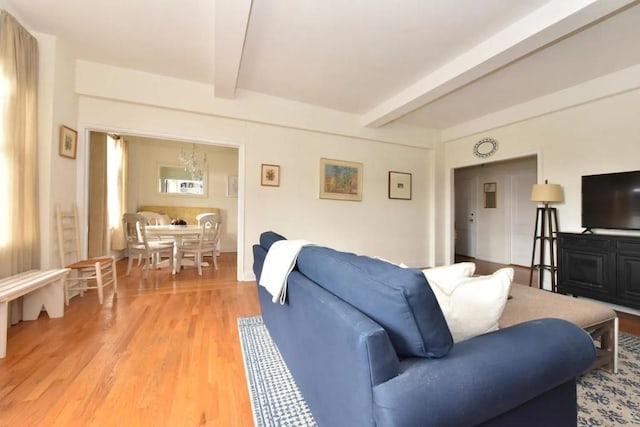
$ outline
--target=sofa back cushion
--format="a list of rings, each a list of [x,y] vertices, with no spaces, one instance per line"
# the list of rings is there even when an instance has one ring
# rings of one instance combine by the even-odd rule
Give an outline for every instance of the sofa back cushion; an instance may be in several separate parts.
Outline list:
[[[454,343],[445,319],[434,295],[424,276],[420,270],[402,268],[383,261],[350,253],[341,252],[325,247],[310,246],[302,248],[297,261],[297,268],[301,273],[327,290],[353,306],[374,320],[386,330],[397,354],[402,357],[425,357],[436,358],[446,355]]]
[[[286,240],[286,238],[279,234],[272,231],[269,231],[261,233],[259,240],[261,247],[268,251],[274,242],[282,240]]]

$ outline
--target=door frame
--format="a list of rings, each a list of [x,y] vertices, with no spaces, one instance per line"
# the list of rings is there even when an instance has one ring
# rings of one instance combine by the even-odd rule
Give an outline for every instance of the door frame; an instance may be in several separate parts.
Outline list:
[[[480,208],[480,201],[477,194],[479,186],[479,181],[476,176],[473,180],[469,180],[472,184],[473,187],[475,206],[471,207],[474,212],[474,219],[473,234],[471,240],[471,245],[472,259],[477,255],[478,227],[478,212]],[[452,212],[453,216],[454,236],[453,246],[454,252],[454,257],[455,257],[457,241],[455,227],[455,210],[456,202],[455,190],[456,186],[455,177],[455,172],[454,175],[454,211]]]
[[[86,230],[88,221],[88,202],[89,188],[88,183],[89,167],[88,144],[90,131],[163,139],[191,143],[229,147],[238,149],[238,178],[237,235],[237,257],[236,276],[237,281],[245,281],[243,268],[245,256],[244,237],[245,183],[244,179],[245,173],[245,145],[235,141],[223,141],[170,134],[164,134],[160,132],[150,132],[137,129],[129,129],[116,126],[109,126],[80,123],[78,127],[79,141],[77,151],[76,165],[77,169],[76,178],[76,185],[79,190],[76,195],[79,214],[79,225],[81,230]],[[88,240],[87,233],[81,233],[81,251],[86,257]]]
[[[537,179],[540,180],[544,177],[543,168],[543,154],[541,149],[533,150],[515,153],[494,159],[489,162],[485,160],[477,159],[473,159],[473,161],[464,161],[458,164],[449,166],[444,176],[445,178],[444,188],[445,186],[444,220],[445,232],[444,251],[444,262],[446,265],[455,263],[455,188],[454,181],[456,169],[474,166],[479,166],[493,163],[520,159],[518,158],[536,156],[537,172]],[[476,234],[478,228],[476,226]]]

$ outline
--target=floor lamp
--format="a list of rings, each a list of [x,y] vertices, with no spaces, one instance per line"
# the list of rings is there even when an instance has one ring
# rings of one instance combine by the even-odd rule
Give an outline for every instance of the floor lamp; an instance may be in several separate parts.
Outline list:
[[[538,287],[543,290],[544,280],[544,271],[549,271],[551,276],[551,292],[557,292],[556,274],[557,268],[555,253],[555,243],[557,238],[558,228],[557,213],[556,208],[548,206],[552,203],[558,203],[563,201],[563,194],[562,187],[557,184],[549,184],[546,179],[544,184],[534,184],[532,190],[531,197],[531,201],[545,204],[543,207],[538,206],[537,208],[533,242],[533,246],[530,275],[529,286],[532,286],[534,269],[538,271]],[[549,254],[548,259],[549,264],[547,264],[547,247]],[[538,252],[538,263],[534,263]]]

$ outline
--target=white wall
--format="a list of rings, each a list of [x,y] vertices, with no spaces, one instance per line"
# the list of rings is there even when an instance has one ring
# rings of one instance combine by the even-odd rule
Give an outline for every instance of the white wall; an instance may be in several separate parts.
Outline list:
[[[96,128],[117,130],[124,134],[154,135],[164,138],[190,140],[209,143],[236,144],[241,147],[239,172],[241,184],[240,219],[244,226],[244,236],[240,236],[238,251],[245,256],[240,267],[240,276],[249,280],[253,277],[251,248],[263,231],[274,230],[290,238],[311,240],[340,249],[378,256],[416,266],[433,265],[433,254],[428,249],[433,239],[433,232],[427,227],[432,220],[428,207],[431,197],[430,188],[434,173],[430,166],[430,149],[392,144],[365,139],[263,124],[153,106],[81,96],[79,102],[79,121],[83,129]],[[362,162],[364,166],[363,202],[349,202],[318,199],[320,157]],[[391,170],[413,173],[413,201],[389,200],[387,196],[387,173]],[[261,187],[260,182],[260,166],[263,162],[281,166],[281,187]],[[133,85],[129,93],[134,99],[137,91]],[[425,133],[425,144],[432,143]]]
[[[220,209],[222,222],[221,231],[220,249],[224,252],[235,252],[237,248],[237,239],[238,197],[227,197],[227,175],[238,175],[238,148],[197,144],[197,155],[207,154],[207,194],[203,196],[198,196],[179,194],[163,194],[158,192],[158,174],[157,169],[160,165],[181,167],[178,158],[181,148],[191,152],[192,144],[187,142],[181,142],[131,136],[126,136],[125,139],[128,143],[129,160],[128,187],[128,210],[134,210],[143,205],[209,207],[216,207]]]
[[[640,169],[640,142],[637,137],[640,133],[640,89],[629,92],[595,101],[519,123],[495,129],[489,132],[459,139],[445,144],[446,150],[446,186],[449,197],[445,214],[446,228],[452,230],[451,213],[451,182],[450,171],[455,168],[483,163],[487,161],[474,157],[472,150],[474,143],[485,137],[493,137],[500,142],[499,150],[490,160],[501,160],[535,154],[539,154],[538,181],[562,184],[565,195],[565,202],[557,205],[560,231],[580,231],[581,199],[581,175],[616,172]],[[445,253],[452,257],[452,241],[450,237],[441,243]]]
[[[260,232],[271,229],[291,238],[310,240],[339,249],[377,256],[415,266],[431,265],[431,255],[428,250],[430,240],[427,226],[431,218],[428,209],[430,186],[429,150],[415,148],[272,126],[247,124],[246,186],[246,233],[249,245],[256,240]],[[354,202],[319,199],[319,158],[337,159],[364,163],[363,202]],[[388,200],[388,170],[413,173],[413,200]],[[260,163],[277,164],[281,166],[281,186],[276,188],[260,186]]]

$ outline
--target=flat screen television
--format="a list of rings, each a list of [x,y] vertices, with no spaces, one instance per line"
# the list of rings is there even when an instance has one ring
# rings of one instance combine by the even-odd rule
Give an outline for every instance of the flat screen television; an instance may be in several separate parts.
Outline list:
[[[588,230],[593,228],[608,229],[640,230],[640,171],[627,172],[582,176],[582,227]]]

